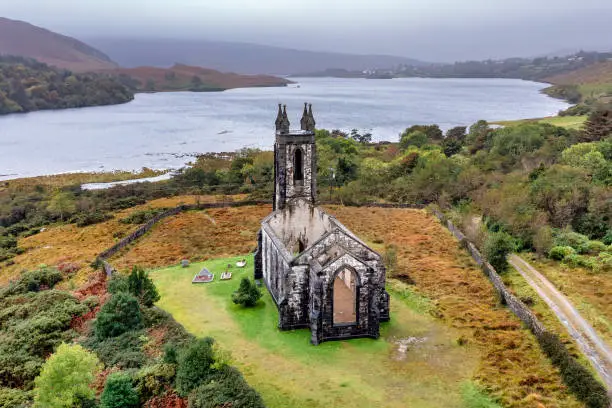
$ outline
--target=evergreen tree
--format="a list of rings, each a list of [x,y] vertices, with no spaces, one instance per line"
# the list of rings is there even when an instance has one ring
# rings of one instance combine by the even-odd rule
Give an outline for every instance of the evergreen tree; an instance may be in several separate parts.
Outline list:
[[[254,282],[250,281],[248,278],[244,277],[241,281],[239,289],[232,294],[232,300],[235,304],[239,304],[245,307],[252,307],[256,305],[258,301],[262,296],[262,294],[257,287]]]
[[[592,113],[585,124],[584,130],[580,136],[580,142],[594,142],[602,140],[608,136],[612,135],[612,110],[599,110]]]

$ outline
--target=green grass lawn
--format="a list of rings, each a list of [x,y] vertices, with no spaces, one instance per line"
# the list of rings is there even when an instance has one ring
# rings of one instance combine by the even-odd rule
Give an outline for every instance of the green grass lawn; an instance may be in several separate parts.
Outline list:
[[[491,124],[498,125],[506,127],[509,126],[515,126],[520,124],[532,122],[545,123],[550,124],[555,126],[564,127],[570,129],[580,129],[583,125],[587,119],[587,116],[556,116],[554,117],[542,118],[507,121],[503,121],[491,122]]]
[[[248,268],[240,269],[232,266],[233,278],[229,281],[219,281],[220,276],[228,263],[234,264],[240,257],[209,261],[184,268],[177,266],[150,272],[162,296],[157,305],[168,311],[192,333],[198,336],[211,336],[232,354],[234,363],[244,374],[249,383],[261,393],[268,407],[412,407],[458,407],[475,406],[470,399],[473,395],[466,393],[466,385],[478,365],[478,355],[469,345],[459,346],[456,341],[460,334],[443,325],[428,313],[429,305],[428,300],[416,294],[407,286],[397,282],[391,283],[391,322],[382,324],[380,340],[364,339],[330,342],[313,347],[309,342],[310,330],[282,332],[277,329],[278,315],[276,308],[266,289],[262,288],[264,296],[256,308],[244,309],[231,303],[231,293],[236,290],[243,276],[253,277],[253,257],[248,256]],[[215,281],[207,284],[192,284],[191,279],[204,265],[215,274]],[[395,340],[416,337],[423,342],[409,346],[406,354],[400,354]]]

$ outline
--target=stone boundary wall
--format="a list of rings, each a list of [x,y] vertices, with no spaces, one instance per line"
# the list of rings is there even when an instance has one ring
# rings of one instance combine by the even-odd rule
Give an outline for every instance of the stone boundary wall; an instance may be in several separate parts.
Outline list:
[[[435,209],[431,211],[448,229],[461,243],[480,267],[492,283],[499,295],[502,302],[539,338],[546,330],[543,325],[529,308],[519,299],[513,294],[509,290],[503,282],[502,278],[493,267],[485,259],[473,243],[469,241],[463,233],[449,220],[441,213]]]
[[[157,223],[166,218],[180,213],[184,211],[209,209],[231,207],[235,207],[265,204],[270,204],[270,201],[263,201],[249,200],[251,201],[228,202],[206,203],[198,204],[180,205],[170,209],[156,216],[143,225],[139,227],[129,235],[101,253],[97,256],[96,261],[101,264],[109,277],[113,269],[106,260],[140,238],[153,228]]]

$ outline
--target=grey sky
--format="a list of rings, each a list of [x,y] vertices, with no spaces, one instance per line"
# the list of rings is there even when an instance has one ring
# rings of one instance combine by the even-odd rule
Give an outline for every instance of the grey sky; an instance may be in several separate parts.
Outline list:
[[[301,0],[26,0],[18,1],[0,0],[0,14],[6,17],[23,20],[82,39],[116,36],[204,39],[249,42],[303,49],[400,55],[433,61],[443,61],[538,55],[562,50],[585,49],[612,50],[612,1],[608,0]]]

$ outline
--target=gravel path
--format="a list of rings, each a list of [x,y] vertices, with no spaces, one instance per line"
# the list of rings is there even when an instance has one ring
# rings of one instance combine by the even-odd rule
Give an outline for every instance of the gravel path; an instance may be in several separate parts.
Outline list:
[[[509,262],[524,278],[553,311],[583,352],[591,362],[603,380],[608,390],[612,392],[612,348],[600,338],[592,327],[580,314],[565,295],[560,292],[549,280],[519,256],[514,254],[509,257]]]

